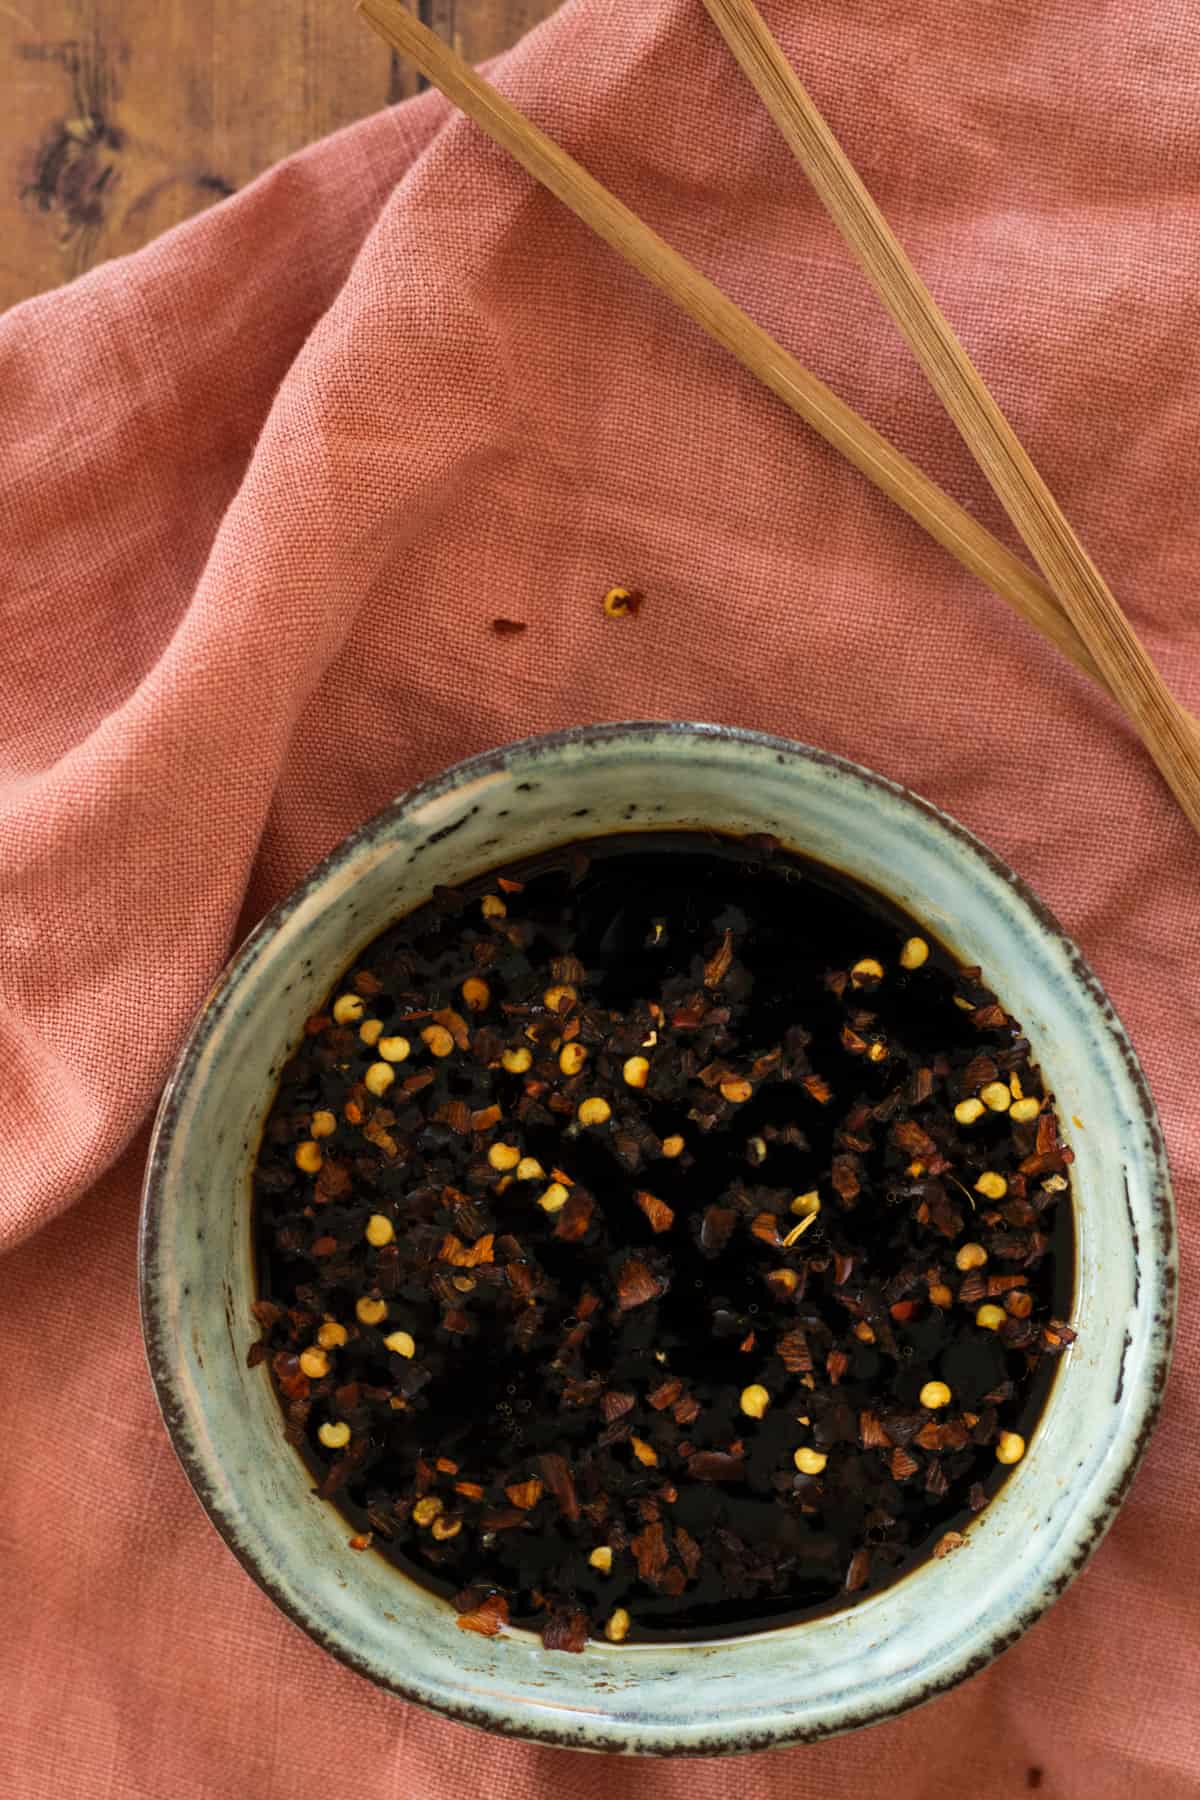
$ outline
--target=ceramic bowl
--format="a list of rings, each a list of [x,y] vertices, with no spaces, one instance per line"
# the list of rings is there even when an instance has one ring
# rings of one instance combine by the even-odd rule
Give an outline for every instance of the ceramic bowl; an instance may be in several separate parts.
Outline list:
[[[526,742],[468,761],[416,789],[346,840],[249,938],[207,999],[162,1101],[145,1183],[140,1272],[145,1342],[159,1401],[176,1450],[210,1517],[240,1561],[288,1616],[345,1663],[400,1695],[477,1726],[578,1749],[667,1754],[719,1754],[812,1740],[899,1713],[980,1669],[1033,1623],[1083,1565],[1114,1517],[1151,1432],[1169,1364],[1175,1285],[1173,1210],[1160,1130],[1145,1081],[1111,1005],[1070,940],[1016,876],[951,818],[874,774],[810,748],[711,725],[599,726]],[[300,1457],[286,1445],[266,1369],[247,1369],[253,1289],[248,1175],[282,1062],[339,972],[389,923],[447,884],[577,837],[645,826],[765,832],[890,894],[986,977],[1024,1025],[1071,1131],[1078,1233],[1076,1345],[1064,1359],[1026,1458],[970,1528],[966,1546],[840,1614],[732,1640],[675,1647],[589,1644],[582,1655],[549,1654],[523,1631],[489,1640],[457,1630],[452,1611],[373,1553],[351,1552],[344,1518],[315,1496]]]

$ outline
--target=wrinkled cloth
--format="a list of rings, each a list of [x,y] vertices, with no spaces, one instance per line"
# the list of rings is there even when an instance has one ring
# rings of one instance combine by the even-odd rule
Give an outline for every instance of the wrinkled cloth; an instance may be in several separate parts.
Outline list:
[[[683,1800],[1024,1795],[1121,1800],[1138,1788],[1164,1800],[1200,1793],[1193,1676],[1200,1656],[1200,1551],[1194,1526],[1200,1339],[1187,1277],[1196,1246],[1200,1146],[1198,844],[1116,709],[435,95],[426,94],[316,146],[152,245],[0,319],[0,1427],[0,1787],[11,1800],[488,1799]],[[922,1711],[833,1743],[723,1762],[635,1764],[488,1739],[375,1691],[288,1625],[224,1550],[176,1467],[144,1369],[135,1305],[135,1228],[148,1118],[190,1019],[237,939],[338,839],[411,783],[468,753],[545,728],[638,716],[719,719],[797,737],[872,765],[954,811],[1030,880],[1085,949],[1132,1033],[1164,1117],[1180,1202],[1185,1276],[1181,1338],[1163,1426],[1117,1525],[1085,1576],[998,1664]],[[764,10],[1185,704],[1200,711],[1196,611],[1200,299],[1200,47],[1191,0],[814,0]],[[998,524],[987,489],[696,0],[574,0],[500,62],[494,75],[514,100],[968,506]],[[615,581],[645,590],[638,618],[606,620],[599,600]]]

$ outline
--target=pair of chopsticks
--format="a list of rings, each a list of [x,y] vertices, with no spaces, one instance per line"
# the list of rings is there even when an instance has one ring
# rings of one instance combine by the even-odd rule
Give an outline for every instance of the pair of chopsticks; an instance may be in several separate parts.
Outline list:
[[[426,77],[577,216],[674,302],[943,546],[1111,695],[1131,721],[1192,825],[1200,832],[1200,727],[1173,698],[1129,622],[816,107],[784,57],[751,0],[703,0],[708,11],[884,303],[1043,573],[1042,580],[592,176],[527,119],[397,0],[359,0],[357,9],[386,42],[409,57]]]

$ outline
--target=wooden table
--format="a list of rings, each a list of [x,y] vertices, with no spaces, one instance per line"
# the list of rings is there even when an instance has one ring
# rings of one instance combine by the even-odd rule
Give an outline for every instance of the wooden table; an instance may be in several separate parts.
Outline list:
[[[417,80],[354,15],[350,0],[0,0],[0,91],[5,107],[3,180],[0,184],[0,308],[60,283],[107,258],[135,249],[156,234],[239,188],[275,161],[316,138],[415,91]],[[555,9],[558,0],[407,0],[429,24],[474,61],[498,52]]]

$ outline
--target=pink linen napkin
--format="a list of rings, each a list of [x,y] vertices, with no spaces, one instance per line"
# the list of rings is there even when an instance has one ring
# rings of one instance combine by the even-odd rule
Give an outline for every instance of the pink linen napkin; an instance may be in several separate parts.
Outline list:
[[[1113,708],[433,94],[339,133],[148,248],[0,318],[0,1130],[0,1791],[16,1800],[341,1800],[507,1800],[683,1800],[974,1796],[1184,1797],[1200,1792],[1194,1694],[1200,1651],[1200,1552],[1194,1527],[1200,1340],[1186,1285],[1178,1363],[1162,1431],[1117,1526],[1086,1577],[996,1666],[925,1710],[840,1742],[727,1763],[637,1765],[487,1740],[380,1693],[326,1657],[277,1614],[219,1544],[175,1464],[143,1368],[135,1301],[135,1221],[148,1118],[188,1022],[234,942],[337,839],[418,777],[507,738],[582,721],[644,716],[722,719],[798,737],[873,765],[954,811],[1034,883],[1099,969],[1144,1059],[1170,1139],[1188,1274],[1200,1169],[1198,844]],[[1189,0],[814,0],[764,10],[1185,703],[1200,711],[1196,616],[1200,288],[1200,42]],[[965,503],[994,523],[996,506],[696,0],[574,0],[497,67],[513,98]],[[637,619],[605,620],[599,600],[619,580],[647,593]]]

